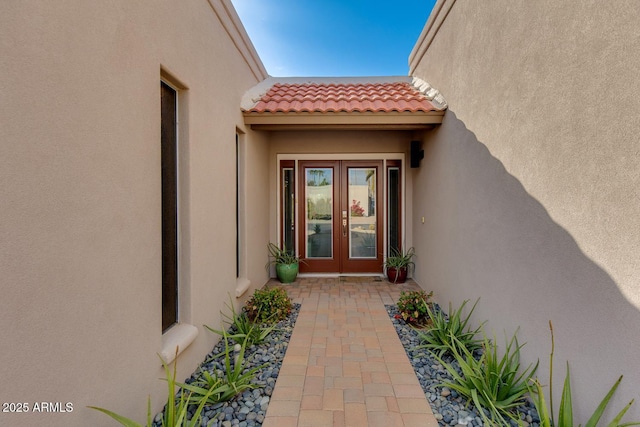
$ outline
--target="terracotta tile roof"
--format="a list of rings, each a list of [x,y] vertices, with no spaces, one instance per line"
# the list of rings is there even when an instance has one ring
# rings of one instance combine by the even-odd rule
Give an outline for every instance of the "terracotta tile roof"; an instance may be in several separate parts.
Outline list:
[[[385,83],[305,83],[301,84],[275,83],[270,88],[255,104],[252,108],[245,110],[250,113],[299,113],[370,112],[423,112],[442,111],[437,107],[419,90],[413,85],[407,82],[387,82]]]

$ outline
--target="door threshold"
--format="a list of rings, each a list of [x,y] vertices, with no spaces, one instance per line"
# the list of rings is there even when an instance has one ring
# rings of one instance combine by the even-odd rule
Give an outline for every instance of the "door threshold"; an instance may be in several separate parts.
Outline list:
[[[383,273],[299,273],[297,277],[304,278],[336,278],[359,277],[372,277],[376,279],[381,279],[385,277]]]

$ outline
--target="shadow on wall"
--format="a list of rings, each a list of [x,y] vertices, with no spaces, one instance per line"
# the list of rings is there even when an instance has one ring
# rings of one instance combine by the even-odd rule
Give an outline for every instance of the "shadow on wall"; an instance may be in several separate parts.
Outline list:
[[[519,339],[527,344],[522,352],[526,363],[540,358],[538,374],[543,384],[548,384],[548,363],[550,347],[549,320],[553,321],[556,341],[554,395],[559,398],[565,371],[565,360],[570,362],[574,392],[574,409],[583,423],[621,373],[625,376],[611,409],[619,409],[631,399],[640,397],[636,386],[640,383],[640,351],[637,346],[640,327],[640,313],[621,293],[611,276],[583,253],[569,232],[554,222],[543,205],[528,193],[518,179],[508,173],[503,166],[452,111],[448,111],[440,128],[427,135],[424,142],[425,157],[420,168],[414,171],[414,218],[426,217],[423,225],[418,221],[414,226],[414,245],[416,249],[416,279],[423,288],[434,291],[436,301],[445,306],[450,301],[457,307],[463,300],[481,298],[474,316],[476,321],[489,320],[486,333],[495,334],[499,344],[504,342],[503,331],[509,336],[520,326]],[[640,419],[640,405],[635,404],[625,419]]]

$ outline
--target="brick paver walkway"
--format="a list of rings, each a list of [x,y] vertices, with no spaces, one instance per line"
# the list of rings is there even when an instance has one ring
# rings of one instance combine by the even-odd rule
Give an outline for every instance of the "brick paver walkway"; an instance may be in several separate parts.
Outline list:
[[[401,291],[420,289],[414,282],[396,285],[374,278],[304,278],[291,285],[283,285],[294,302],[302,305],[270,402],[263,427],[311,426],[407,426],[438,427],[437,423],[384,306],[395,303]],[[275,281],[267,286],[278,286]]]

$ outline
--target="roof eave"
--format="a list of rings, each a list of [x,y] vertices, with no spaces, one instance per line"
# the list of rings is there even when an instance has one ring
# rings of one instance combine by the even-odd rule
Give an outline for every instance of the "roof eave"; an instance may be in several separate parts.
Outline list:
[[[428,112],[391,112],[377,113],[373,112],[305,113],[266,113],[244,112],[244,120],[246,125],[250,125],[253,129],[269,130],[271,129],[284,130],[288,128],[295,130],[303,128],[334,129],[419,129],[431,128],[442,123],[444,111],[432,111]]]

